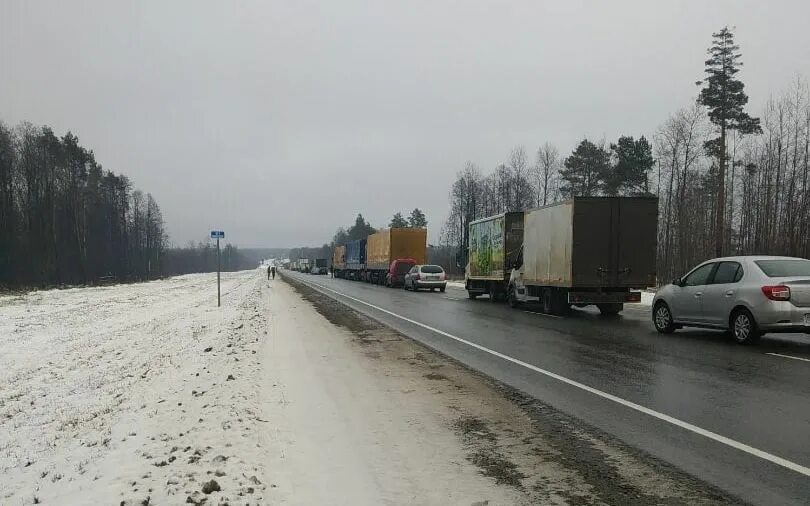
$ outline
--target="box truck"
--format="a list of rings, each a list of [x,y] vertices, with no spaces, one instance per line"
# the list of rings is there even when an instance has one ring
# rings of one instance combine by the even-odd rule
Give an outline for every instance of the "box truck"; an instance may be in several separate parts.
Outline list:
[[[506,298],[513,307],[528,301],[540,301],[543,313],[563,314],[572,306],[596,305],[603,314],[615,314],[621,311],[625,302],[640,302],[641,294],[636,290],[655,285],[656,279],[656,254],[658,211],[658,199],[654,197],[576,197],[569,200],[525,212],[511,218],[515,222],[508,230],[516,230],[510,244],[514,245],[519,231],[522,247],[510,252],[507,231],[494,224],[487,238],[482,238],[482,230],[475,230],[477,243],[473,245],[473,227],[485,221],[473,222],[470,227],[470,261],[466,283],[471,299],[484,293],[484,281],[492,299]],[[494,243],[490,271],[492,280],[482,280],[476,269],[474,251],[487,251],[487,241]],[[502,241],[504,245],[504,280],[500,284],[496,247]],[[504,227],[509,227],[507,216],[502,214]],[[487,266],[486,254],[478,262]]]

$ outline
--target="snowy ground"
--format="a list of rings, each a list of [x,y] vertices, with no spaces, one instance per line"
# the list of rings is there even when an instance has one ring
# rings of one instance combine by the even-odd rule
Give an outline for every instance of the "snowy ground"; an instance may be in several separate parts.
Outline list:
[[[263,313],[258,307],[260,278],[253,271],[222,275],[223,308],[216,308],[216,275],[192,275],[147,283],[98,288],[54,290],[0,298],[0,504],[93,504],[130,503],[175,504],[208,496],[210,505],[244,496],[262,502],[262,450],[258,445],[255,383],[259,372],[256,350],[265,325]],[[213,479],[224,491],[206,495],[201,489]]]

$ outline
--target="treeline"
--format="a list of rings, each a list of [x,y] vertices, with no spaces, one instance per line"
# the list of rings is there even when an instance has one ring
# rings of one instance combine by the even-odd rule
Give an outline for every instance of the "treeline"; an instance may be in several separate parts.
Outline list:
[[[524,210],[549,204],[568,197],[587,195],[650,195],[649,174],[654,165],[652,147],[643,135],[637,140],[630,136],[622,136],[613,144],[607,145],[604,141],[596,143],[584,138],[566,159],[561,159],[558,149],[548,142],[540,146],[531,166],[524,146],[517,146],[511,150],[508,164],[500,164],[490,173],[485,175],[479,166],[470,162],[459,172],[450,192],[450,214],[442,230],[442,244],[455,246],[462,254],[468,241],[469,223],[477,219],[509,211]]]
[[[553,144],[542,143],[530,165],[524,146],[512,148],[508,163],[500,165],[487,175],[471,161],[458,173],[450,191],[450,213],[442,231],[442,244],[451,245],[463,255],[468,239],[468,225],[473,220],[506,211],[523,210],[575,196],[656,194],[659,198],[658,277],[660,284],[680,275],[699,262],[712,257],[733,254],[774,254],[809,257],[810,251],[810,94],[807,83],[799,78],[784,91],[768,100],[760,117],[753,117],[744,111],[748,99],[742,82],[737,79],[741,55],[730,30],[725,28],[714,35],[706,66],[706,79],[697,83],[702,87],[695,103],[672,114],[654,133],[651,144],[646,137],[623,136],[611,144],[584,139],[564,159]]]
[[[70,132],[58,138],[48,126],[38,127],[25,122],[11,129],[0,121],[0,284],[34,286],[91,283],[107,278],[122,280],[138,280],[153,277],[160,273],[166,241],[163,220],[158,205],[151,195],[133,189],[129,178],[103,169],[95,159],[93,152],[80,145],[77,137]]]
[[[179,275],[192,273],[213,272],[217,271],[217,253],[216,246],[209,242],[200,242],[196,244],[190,243],[187,247],[167,249],[164,255],[162,267],[164,275]],[[220,248],[220,257],[221,271],[226,272],[244,270],[256,268],[259,262],[252,254],[246,254],[234,245],[227,244]]]

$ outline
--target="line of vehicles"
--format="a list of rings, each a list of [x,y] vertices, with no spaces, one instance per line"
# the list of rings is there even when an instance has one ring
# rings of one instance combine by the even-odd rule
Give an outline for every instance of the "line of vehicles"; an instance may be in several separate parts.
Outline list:
[[[569,200],[526,211],[502,213],[469,223],[464,284],[470,300],[486,294],[493,301],[507,301],[513,308],[527,302],[538,302],[543,313],[563,315],[573,307],[596,306],[604,316],[622,312],[625,303],[641,303],[641,290],[656,286],[658,199],[654,197],[576,197]],[[683,326],[726,330],[738,343],[754,343],[765,332],[810,332],[810,260],[790,257],[750,256],[713,259],[702,263],[682,277],[658,290],[652,302],[652,321],[659,333],[670,333]],[[427,230],[420,228],[389,228],[333,248],[330,268],[334,277],[414,290],[425,289],[445,291],[448,279],[442,267],[427,264]],[[326,273],[326,259],[316,259],[313,267],[307,262],[292,267],[303,272]]]
[[[465,287],[471,299],[487,293],[492,301],[506,300],[514,307],[529,301],[540,301],[544,312],[563,315],[571,306],[596,305],[604,314],[615,314],[621,311],[625,302],[640,302],[642,294],[636,290],[655,285],[657,221],[658,198],[631,198],[577,197],[567,201],[524,212],[507,212],[470,223],[465,273]],[[335,247],[331,261],[334,277],[409,289],[429,288],[444,291],[447,277],[440,266],[427,265],[427,230],[420,228],[390,228]]]

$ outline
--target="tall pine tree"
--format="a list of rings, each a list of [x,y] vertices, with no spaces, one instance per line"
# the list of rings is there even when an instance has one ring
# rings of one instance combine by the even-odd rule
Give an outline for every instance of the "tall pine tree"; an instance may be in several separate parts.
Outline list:
[[[748,103],[748,98],[744,91],[744,84],[735,77],[742,65],[739,47],[734,42],[733,33],[727,26],[713,35],[713,44],[708,50],[710,57],[705,63],[706,80],[696,83],[704,86],[699,95],[698,102],[708,108],[709,120],[719,128],[719,136],[706,142],[704,147],[709,155],[717,158],[718,166],[715,214],[715,256],[723,256],[725,219],[725,179],[727,159],[727,136],[729,131],[738,131],[744,134],[761,133],[759,119],[751,117],[742,109]]]

